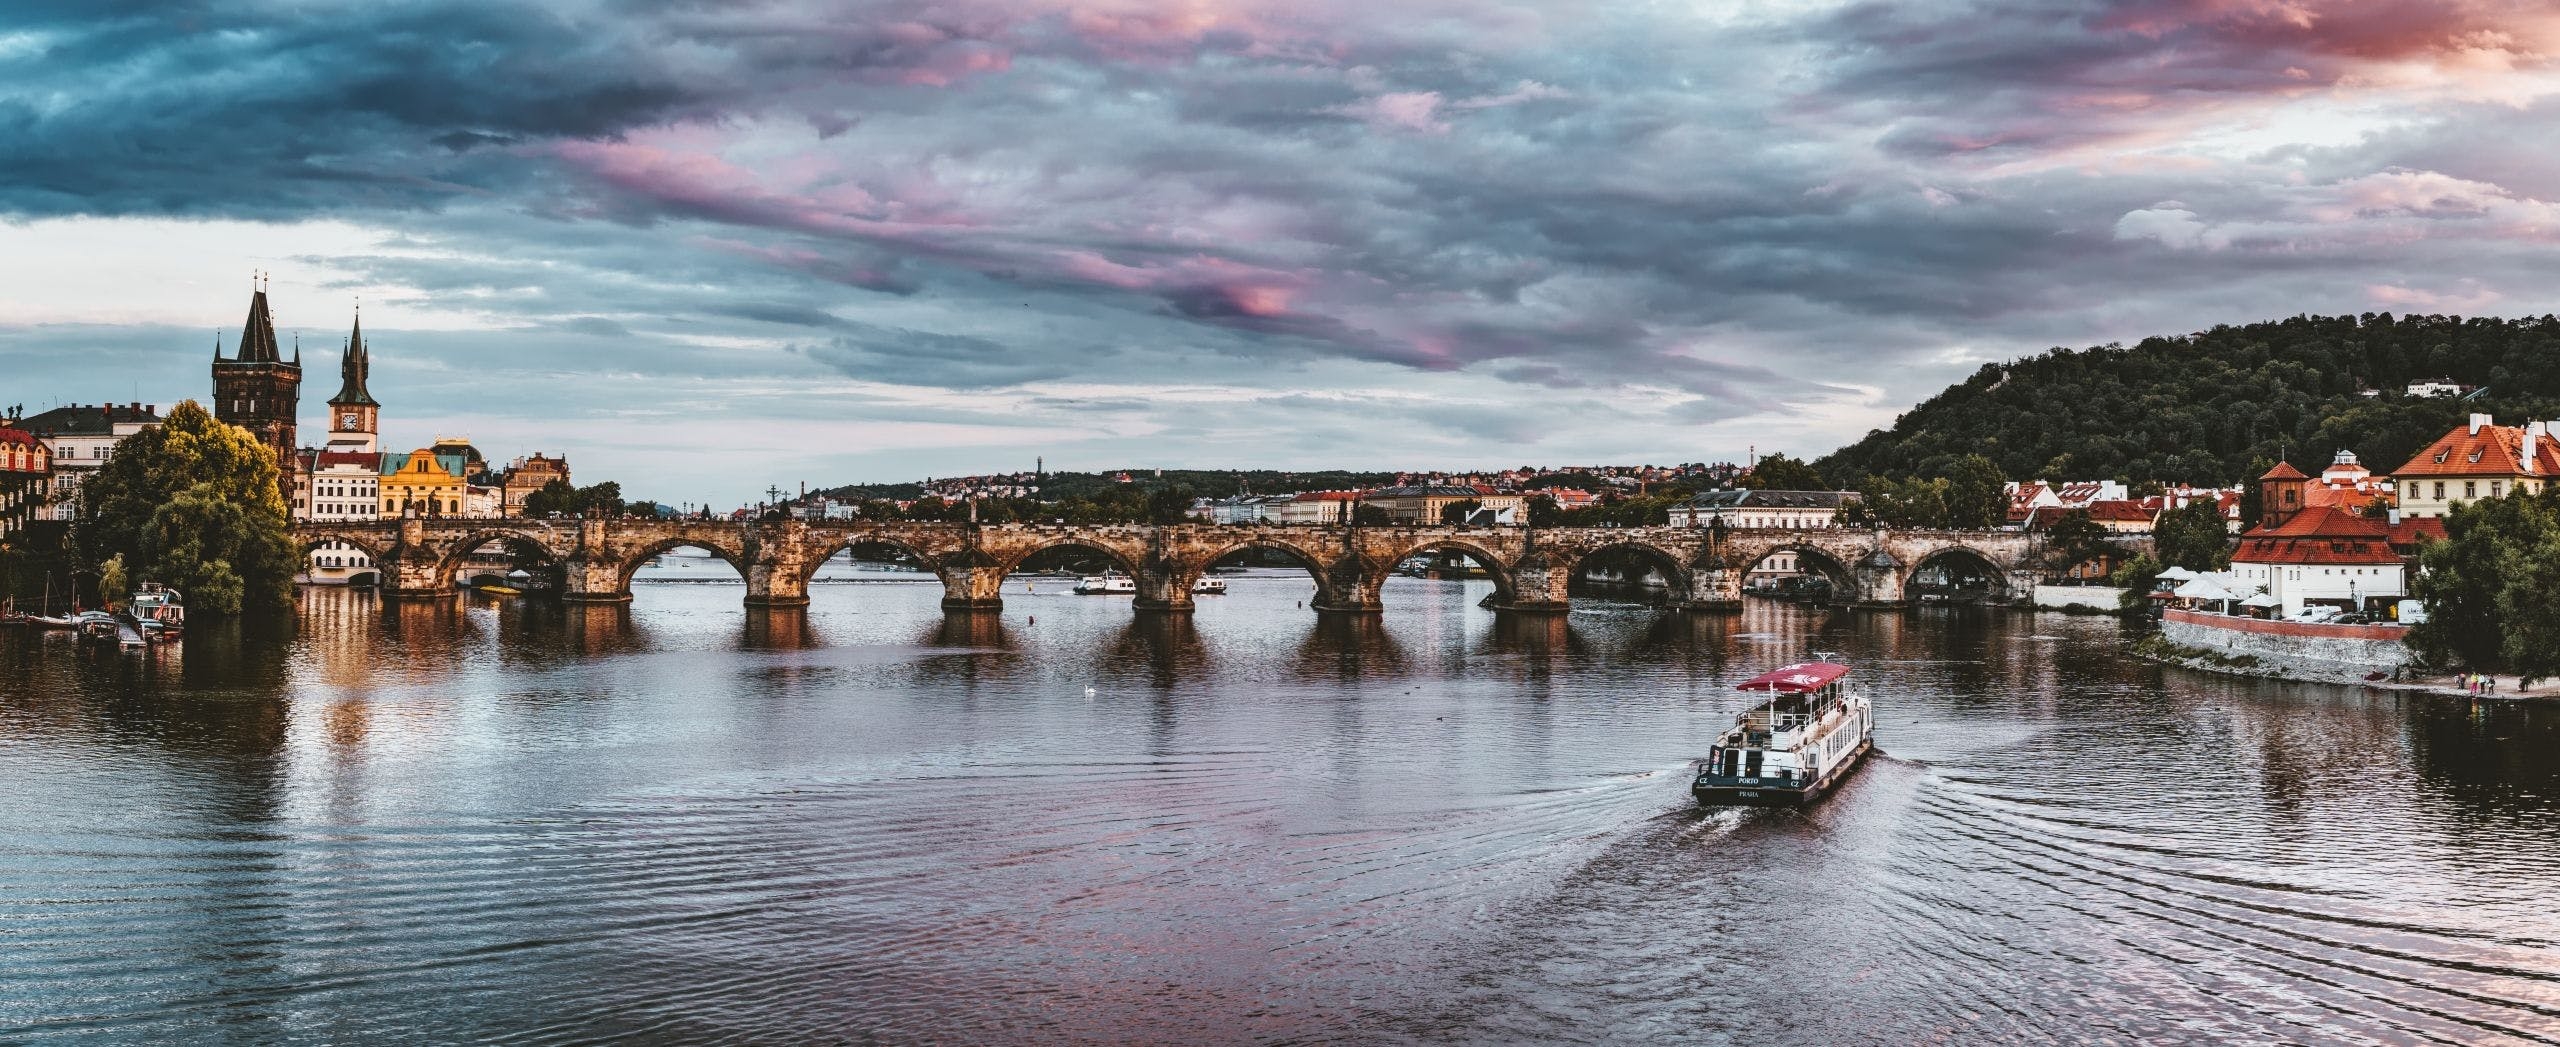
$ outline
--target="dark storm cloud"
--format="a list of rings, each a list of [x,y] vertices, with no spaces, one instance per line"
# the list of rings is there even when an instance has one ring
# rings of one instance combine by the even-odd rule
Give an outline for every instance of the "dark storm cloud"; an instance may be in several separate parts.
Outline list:
[[[1100,364],[1088,355],[1059,352],[1028,354],[1011,345],[980,337],[936,333],[840,320],[833,325],[844,332],[824,343],[797,347],[797,351],[852,378],[897,384],[954,388],[1005,387],[1075,375],[1083,364]]]
[[[2523,277],[2554,240],[2546,75],[2560,20],[2522,0],[2435,5],[2375,0],[1996,0],[1850,5],[1786,14],[1597,3],[1084,0],[664,3],[594,1],[545,5],[18,4],[0,11],[0,214],[327,218],[398,232],[368,252],[307,257],[338,286],[510,333],[504,350],[454,335],[425,340],[483,366],[739,380],[707,400],[745,403],[768,383],[832,379],[1007,397],[1020,417],[1136,440],[1104,419],[1145,417],[1209,451],[1365,446],[1364,418],[1395,409],[1414,447],[1535,445],[1556,410],[1655,410],[1615,438],[1642,445],[1678,427],[1765,417],[1846,438],[1989,358],[2303,311],[2552,303]],[[859,408],[950,427],[976,424],[929,399]],[[1211,386],[1274,395],[1223,400],[1214,419],[1159,398]],[[1462,392],[1425,410],[1399,394]]]

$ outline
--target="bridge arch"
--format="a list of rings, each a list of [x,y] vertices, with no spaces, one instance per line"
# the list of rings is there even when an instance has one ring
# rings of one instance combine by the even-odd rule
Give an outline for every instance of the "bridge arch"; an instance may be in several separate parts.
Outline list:
[[[1304,569],[1316,586],[1315,606],[1322,607],[1340,604],[1343,586],[1333,575],[1332,567],[1320,551],[1276,535],[1257,535],[1212,546],[1206,554],[1194,560],[1187,560],[1176,565],[1175,591],[1188,592],[1210,568],[1230,556],[1247,551],[1266,551],[1280,554]]]
[[[1831,587],[1834,604],[1855,604],[1864,600],[1864,592],[1856,572],[1857,555],[1846,551],[1834,551],[1814,542],[1781,540],[1738,550],[1727,558],[1728,567],[1737,573],[1746,589],[1753,583],[1752,574],[1774,558],[1783,556],[1796,573],[1819,574]]]
[[[1112,561],[1119,571],[1134,578],[1138,575],[1144,557],[1141,551],[1118,547],[1117,543],[1069,534],[1041,534],[1004,552],[999,562],[999,576],[1012,574],[1033,557],[1052,550],[1073,549],[1094,553]]]
[[[322,581],[323,572],[343,571],[342,581],[346,584],[380,585],[391,562],[386,555],[397,549],[396,541],[386,541],[379,535],[335,528],[297,529],[290,533],[296,547],[295,560],[297,577],[314,582]],[[362,563],[344,562],[338,554],[349,550],[363,555]]]
[[[1386,580],[1402,562],[1418,554],[1452,551],[1465,555],[1485,571],[1493,582],[1495,591],[1491,600],[1491,606],[1508,607],[1515,602],[1517,591],[1516,564],[1506,562],[1500,555],[1481,544],[1460,536],[1422,535],[1407,543],[1401,543],[1382,563],[1372,564],[1364,574],[1368,606],[1377,606],[1378,595]]]
[[[2006,602],[2027,594],[2018,593],[2012,579],[2013,567],[1994,554],[1962,543],[1950,543],[1933,547],[1918,553],[1912,561],[1903,586],[1904,597],[1911,602],[1922,602],[1924,595],[1937,590],[1924,584],[1936,571],[1956,577],[1960,571],[1978,577],[1988,585],[1982,597],[1993,602]],[[1961,599],[1961,592],[1949,591],[1948,599]],[[1955,577],[1950,577],[1951,588],[1960,589]]]
[[[376,565],[383,563],[387,553],[395,545],[372,535],[337,528],[297,529],[291,531],[299,556],[306,556],[319,547],[334,542],[350,546],[363,553]]]
[[[820,570],[835,556],[863,546],[882,546],[895,549],[912,557],[919,566],[930,572],[947,587],[952,583],[952,574],[942,556],[923,545],[886,530],[866,530],[833,535],[815,549],[815,555],[809,556],[799,578],[800,590],[804,592]]]
[[[1691,566],[1676,553],[1641,539],[1628,539],[1594,546],[1573,557],[1569,565],[1567,585],[1582,578],[1587,568],[1596,565],[1594,561],[1622,558],[1643,563],[1659,572],[1668,586],[1668,596],[1675,607],[1685,605],[1693,599]]]
[[[751,579],[750,562],[742,547],[730,545],[708,535],[680,533],[657,538],[634,547],[624,555],[617,567],[616,592],[627,598],[633,592],[632,584],[637,573],[648,561],[674,549],[688,547],[701,549],[721,559],[735,570],[743,582]]]
[[[519,555],[531,554],[549,568],[565,569],[566,554],[547,541],[552,536],[516,527],[488,527],[471,531],[443,544],[436,553],[434,577],[449,582],[465,558],[493,542],[500,543]]]

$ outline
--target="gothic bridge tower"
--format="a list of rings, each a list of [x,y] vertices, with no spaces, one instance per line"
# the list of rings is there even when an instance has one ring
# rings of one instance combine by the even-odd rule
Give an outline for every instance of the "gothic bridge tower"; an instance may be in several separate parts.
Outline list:
[[[301,370],[298,346],[290,363],[280,355],[263,277],[253,294],[238,346],[232,358],[224,359],[217,341],[211,372],[213,384],[213,413],[218,420],[246,428],[275,452],[282,496],[288,508],[294,503],[293,476],[296,466],[296,417]]]

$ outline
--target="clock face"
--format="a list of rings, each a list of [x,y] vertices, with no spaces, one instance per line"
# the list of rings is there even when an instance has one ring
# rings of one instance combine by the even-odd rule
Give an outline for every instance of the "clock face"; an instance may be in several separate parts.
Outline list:
[[[357,424],[358,415],[353,412],[349,412],[342,415],[342,428],[351,430],[355,428]]]

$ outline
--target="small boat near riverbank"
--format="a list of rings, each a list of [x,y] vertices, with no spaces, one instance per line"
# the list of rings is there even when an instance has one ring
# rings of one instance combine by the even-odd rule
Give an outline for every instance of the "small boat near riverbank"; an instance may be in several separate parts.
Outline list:
[[[1072,591],[1079,595],[1135,595],[1137,588],[1132,577],[1107,570],[1104,574],[1081,577]]]
[[[134,622],[136,628],[147,638],[175,638],[184,631],[183,597],[178,591],[159,584],[146,582],[129,597],[125,612]]]
[[[1222,579],[1211,577],[1202,577],[1195,581],[1192,591],[1193,595],[1225,595],[1227,591],[1227,583]]]
[[[1816,801],[1840,784],[1872,747],[1872,715],[1869,701],[1846,681],[1850,667],[1836,662],[1820,661],[1789,665],[1742,682],[1736,689],[1766,695],[1766,700],[1744,712],[1715,743],[1692,784],[1693,796],[1705,806],[1802,806]]]

